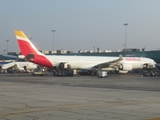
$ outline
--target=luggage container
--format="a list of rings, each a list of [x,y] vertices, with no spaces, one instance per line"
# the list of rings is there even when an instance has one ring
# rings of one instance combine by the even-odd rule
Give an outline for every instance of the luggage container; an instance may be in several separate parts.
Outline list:
[[[98,71],[98,78],[102,78],[107,77],[107,71]]]

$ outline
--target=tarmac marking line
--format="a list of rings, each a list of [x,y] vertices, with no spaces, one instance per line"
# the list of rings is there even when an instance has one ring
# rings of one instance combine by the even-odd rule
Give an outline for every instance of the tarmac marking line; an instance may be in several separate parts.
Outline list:
[[[160,118],[151,118],[149,119],[144,119],[147,120],[160,120]]]
[[[134,105],[143,104],[147,104],[148,102],[128,101],[130,102],[119,101],[115,102],[103,103],[97,104],[83,105],[77,104],[79,105],[70,104],[70,107],[69,104],[64,104],[64,106],[60,105],[58,106],[63,106],[58,108],[43,109],[39,109],[34,107],[26,108],[17,108],[17,110],[27,110],[28,108],[29,111],[16,112],[3,114],[0,114],[0,117],[6,117],[16,115],[20,115],[32,113],[44,112],[51,111],[59,111],[68,110],[77,109],[90,108],[105,107],[110,107],[129,105]],[[160,120],[159,118],[154,118],[152,119],[145,119],[148,120]],[[30,109],[38,109],[36,110],[29,110]],[[152,103],[151,101],[148,103]],[[157,102],[159,102],[158,100]]]

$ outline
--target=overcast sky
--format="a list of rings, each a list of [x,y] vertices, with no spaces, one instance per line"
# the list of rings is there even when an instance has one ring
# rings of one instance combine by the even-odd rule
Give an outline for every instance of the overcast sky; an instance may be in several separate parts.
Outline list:
[[[146,50],[155,50],[160,49],[160,0],[0,0],[0,55],[7,49],[7,44],[6,40],[9,40],[8,45],[9,46],[8,50],[11,51],[19,52],[19,48],[14,34],[14,30],[20,30],[24,31],[27,36],[32,39],[33,42],[38,49],[49,50],[53,50],[53,34],[50,30],[57,30],[54,33],[54,49],[63,49],[70,50],[76,52],[79,50],[93,50],[94,46],[100,48],[100,50],[122,50],[124,46],[125,42],[125,28],[124,23],[128,23],[127,28],[127,48],[139,48],[141,49],[145,47]]]

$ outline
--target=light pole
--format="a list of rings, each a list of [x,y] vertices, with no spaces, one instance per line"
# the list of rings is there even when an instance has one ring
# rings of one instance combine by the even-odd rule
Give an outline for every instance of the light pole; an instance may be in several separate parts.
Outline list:
[[[94,50],[95,53],[95,46],[93,46]]]
[[[128,23],[126,23],[124,24],[125,28],[125,49],[127,49],[127,27]]]
[[[4,50],[4,55],[6,52],[6,50]]]
[[[6,40],[7,44],[7,55],[8,53],[8,44],[9,40]]]
[[[125,44],[123,44],[123,52],[125,48],[124,49]]]
[[[51,30],[52,33],[53,31],[53,48],[52,48],[54,52],[54,32],[56,32],[56,30]]]

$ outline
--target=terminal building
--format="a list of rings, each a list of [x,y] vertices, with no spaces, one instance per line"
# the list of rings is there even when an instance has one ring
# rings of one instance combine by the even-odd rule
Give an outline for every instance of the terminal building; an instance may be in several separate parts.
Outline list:
[[[95,51],[83,50],[83,51],[81,50],[77,52],[79,53],[74,53],[73,51],[61,50],[54,51],[40,50],[43,54],[56,55],[70,55],[85,56],[117,56],[117,58],[120,54],[124,57],[144,57],[153,59],[155,62],[160,63],[160,50],[144,51],[145,50],[135,49],[124,49],[122,50],[118,50],[115,52],[110,51],[112,50],[107,50],[99,51],[101,50]],[[9,60],[12,58],[5,57],[2,55],[0,55],[0,60]],[[20,55],[20,53],[18,52],[10,52],[7,54],[12,55]]]

